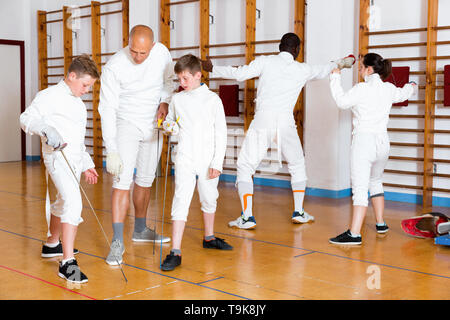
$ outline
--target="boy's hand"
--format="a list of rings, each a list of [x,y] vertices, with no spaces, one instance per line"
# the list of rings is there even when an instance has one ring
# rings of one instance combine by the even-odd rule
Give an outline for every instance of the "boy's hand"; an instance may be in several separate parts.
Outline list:
[[[210,59],[208,58],[205,59],[207,60],[201,60],[202,68],[203,70],[208,72],[212,72],[213,68],[213,65]]]
[[[161,104],[160,102],[157,113],[157,117],[155,118],[165,120],[166,117],[168,113],[168,109],[169,105],[166,103],[162,102]]]
[[[209,168],[209,178],[212,179],[219,177],[221,173],[219,170],[211,168]]]
[[[95,169],[94,167],[83,172],[85,177],[85,182],[89,184],[96,184],[98,179],[98,174]]]

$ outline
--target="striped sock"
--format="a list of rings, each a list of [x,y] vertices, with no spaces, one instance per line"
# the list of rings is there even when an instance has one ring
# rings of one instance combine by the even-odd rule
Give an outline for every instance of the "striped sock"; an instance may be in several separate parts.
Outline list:
[[[294,211],[301,213],[303,210],[303,205],[305,193],[306,181],[302,181],[304,182],[298,182],[292,183],[292,188],[294,200]]]
[[[240,182],[236,185],[238,186],[238,191],[241,202],[242,210],[245,219],[247,219],[251,216],[253,215],[252,212],[253,187],[253,183],[249,182]]]

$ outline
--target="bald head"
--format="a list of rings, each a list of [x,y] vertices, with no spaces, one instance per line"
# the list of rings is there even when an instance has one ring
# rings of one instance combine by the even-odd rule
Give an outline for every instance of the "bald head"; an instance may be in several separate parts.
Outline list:
[[[154,37],[152,29],[147,26],[143,25],[136,25],[131,29],[129,39],[129,47],[131,56],[133,60],[136,64],[140,64],[145,61],[149,54],[154,44]]]

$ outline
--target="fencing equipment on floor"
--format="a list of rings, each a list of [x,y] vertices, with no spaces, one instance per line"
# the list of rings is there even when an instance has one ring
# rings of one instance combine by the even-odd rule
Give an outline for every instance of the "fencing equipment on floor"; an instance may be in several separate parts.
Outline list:
[[[372,196],[383,194],[382,177],[384,169],[388,160],[390,146],[387,130],[389,115],[392,104],[409,99],[414,92],[414,88],[411,84],[407,84],[402,88],[398,88],[390,83],[382,81],[379,75],[375,73],[365,77],[365,82],[359,83],[347,92],[342,89],[340,74],[334,73],[330,75],[330,86],[332,95],[338,107],[342,109],[351,108],[353,116],[353,127],[351,153],[351,177],[354,205],[368,206],[367,192]]]
[[[173,64],[171,56],[167,48],[162,43],[155,43],[146,60],[140,64],[135,64],[130,55],[129,47],[124,48],[111,57],[102,70],[99,112],[101,116],[103,138],[109,159],[108,172],[115,174],[113,187],[118,189],[129,190],[133,180],[133,173],[136,165],[136,184],[142,187],[150,187],[154,179],[161,148],[162,136],[158,142],[158,135],[155,127],[157,111],[160,103],[170,103],[171,96],[176,88],[174,81]]]
[[[44,132],[51,132],[45,128],[51,127],[58,133],[67,145],[64,152],[79,181],[81,173],[95,166],[84,144],[87,118],[86,107],[80,97],[75,97],[65,82],[62,80],[56,85],[39,92],[28,108],[20,116],[21,127],[28,134],[36,134],[41,136],[43,160],[47,171],[55,185],[58,192],[56,202],[49,207],[49,199],[47,190],[46,216],[48,224],[50,220],[50,213],[61,218],[61,223],[68,223],[76,226],[83,221],[81,217],[82,201],[78,184],[61,154],[46,143]]]
[[[247,132],[240,151],[237,162],[237,188],[241,182],[253,183],[252,177],[271,144],[277,144],[277,156],[280,167],[282,154],[287,161],[292,183],[307,181],[304,156],[293,113],[294,108],[301,90],[307,81],[326,77],[338,65],[334,63],[315,66],[295,61],[291,53],[281,52],[277,55],[259,56],[248,65],[239,67],[223,66],[213,66],[213,76],[242,81],[256,77],[259,77],[254,118]],[[244,209],[244,200],[241,196],[241,203],[244,211],[249,211]]]
[[[190,91],[183,91],[173,96],[166,121],[174,123],[178,119],[177,127],[179,127],[177,153],[174,161],[175,165],[175,192],[172,205],[172,220],[179,220],[186,221],[196,182],[197,175],[198,190],[201,206],[201,210],[205,213],[215,213],[217,199],[219,195],[217,188],[219,178],[209,179],[209,169],[214,168],[222,173],[227,141],[227,129],[225,115],[222,102],[218,95],[208,89],[208,85],[204,84],[199,87]]]

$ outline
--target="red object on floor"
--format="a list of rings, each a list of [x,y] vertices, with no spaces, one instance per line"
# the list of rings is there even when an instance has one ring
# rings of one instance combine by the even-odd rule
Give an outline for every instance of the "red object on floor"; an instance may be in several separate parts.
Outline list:
[[[425,238],[434,238],[438,235],[437,228],[440,223],[444,223],[449,221],[449,219],[441,214],[438,216],[434,215],[434,213],[430,213],[432,214],[427,214],[409,219],[401,220],[401,226],[404,232],[408,234],[416,237]]]
[[[397,87],[403,87],[407,82],[408,84],[409,80],[410,67],[392,67],[392,72],[390,76],[383,81],[388,82],[394,83],[393,84]],[[393,106],[408,106],[408,100],[405,100],[405,101],[398,103],[393,104]]]
[[[239,86],[237,85],[220,85],[219,88],[219,96],[221,99],[224,107],[225,115],[227,116],[231,116],[235,117],[239,116]]]
[[[450,106],[450,65],[446,65],[445,67],[444,65],[444,106]]]

